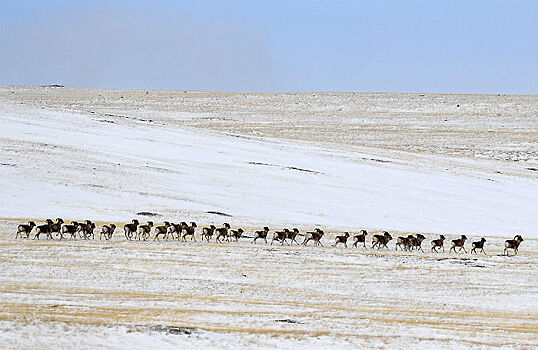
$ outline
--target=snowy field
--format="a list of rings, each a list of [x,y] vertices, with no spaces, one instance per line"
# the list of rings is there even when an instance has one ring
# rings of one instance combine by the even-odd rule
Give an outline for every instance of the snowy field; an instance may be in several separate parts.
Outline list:
[[[254,348],[334,348],[423,346],[453,348],[474,346],[530,348],[538,346],[538,204],[538,96],[425,95],[413,94],[216,94],[193,92],[95,90],[59,88],[0,87],[0,258],[3,268],[0,274],[0,344],[2,348],[111,348],[183,347]],[[118,234],[112,242],[15,241],[14,234],[18,222],[60,217],[69,220],[91,219],[101,223],[140,220],[196,221],[200,226],[228,222],[234,227],[242,226],[250,237],[253,230],[268,224],[272,229],[296,226],[303,230],[321,227],[329,232],[322,247],[253,246],[248,239],[239,243],[124,242]],[[472,242],[485,235],[487,255],[394,252],[394,240],[385,251],[330,247],[335,233],[362,229],[375,233],[387,229],[395,236],[421,232],[427,236],[424,248],[441,233],[451,239],[465,233]],[[520,233],[524,238],[518,257],[500,257],[504,240]],[[157,213],[149,219],[137,212]]]

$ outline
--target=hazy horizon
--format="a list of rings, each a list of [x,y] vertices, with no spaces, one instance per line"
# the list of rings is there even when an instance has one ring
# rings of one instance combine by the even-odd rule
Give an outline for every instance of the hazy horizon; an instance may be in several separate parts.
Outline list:
[[[534,1],[460,1],[437,3],[425,1],[378,1],[357,3],[344,1],[293,2],[223,1],[179,2],[78,1],[55,0],[44,3],[33,1],[3,2],[0,6],[0,84],[36,86],[54,84],[84,88],[181,90],[216,92],[380,92],[482,94],[538,94],[538,3]]]
[[[427,91],[341,91],[331,91],[327,90],[323,91],[312,90],[280,91],[224,91],[193,89],[156,88],[146,88],[142,87],[138,88],[120,88],[98,87],[90,87],[67,85],[52,82],[40,85],[16,84],[0,84],[0,86],[15,87],[42,88],[62,88],[85,89],[113,90],[122,91],[144,91],[183,92],[198,92],[202,93],[231,94],[305,94],[309,93],[330,94],[351,94],[355,93],[362,94],[418,94],[441,95],[490,95],[533,96],[538,95],[538,93],[469,93],[449,92]]]

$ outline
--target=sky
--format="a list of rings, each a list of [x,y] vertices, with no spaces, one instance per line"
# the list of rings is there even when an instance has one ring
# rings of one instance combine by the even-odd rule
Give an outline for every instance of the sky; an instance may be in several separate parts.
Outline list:
[[[284,1],[152,1],[0,0],[0,84],[29,85],[60,84],[77,87],[262,92],[288,91],[368,91],[538,94],[538,1],[479,1],[417,1],[313,1],[288,0]]]

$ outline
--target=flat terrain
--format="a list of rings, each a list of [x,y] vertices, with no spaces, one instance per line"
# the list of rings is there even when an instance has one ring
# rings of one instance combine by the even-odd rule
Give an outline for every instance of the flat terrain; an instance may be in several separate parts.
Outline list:
[[[54,343],[63,348],[145,348],[149,346],[198,348],[202,346],[235,349],[239,347],[285,348],[296,347],[324,347],[353,348],[364,346],[395,348],[421,346],[434,348],[481,347],[532,348],[538,346],[538,283],[538,240],[526,240],[518,257],[499,256],[503,239],[488,237],[487,255],[382,251],[361,248],[282,246],[250,243],[250,238],[238,243],[127,242],[117,237],[112,241],[15,241],[12,236],[13,221],[0,221],[0,255],[3,268],[0,274],[0,342],[3,348],[41,348]],[[165,326],[188,327],[189,334],[169,334]]]
[[[398,348],[413,346],[433,348],[538,348],[538,205],[538,96],[518,96],[354,93],[241,94],[183,91],[110,90],[0,86],[0,309],[0,347],[11,349],[60,348],[64,349],[121,348],[355,348],[359,347]],[[268,224],[272,230],[297,226],[303,232],[319,226],[328,232],[321,247],[252,245],[249,239],[236,243],[125,242],[120,231],[112,241],[50,241],[14,240],[17,223],[59,217],[69,220],[126,223],[132,219],[175,222],[195,220],[200,226],[229,222],[234,228],[242,226],[250,237],[253,230]],[[425,233],[424,252],[395,252],[393,240],[387,250],[331,248],[335,234],[347,230],[355,234],[362,228],[373,234],[388,229],[394,236]],[[430,253],[430,241],[441,233],[451,240],[465,233],[472,242],[486,236],[486,255]],[[520,233],[524,238],[518,257],[501,256],[504,240]]]

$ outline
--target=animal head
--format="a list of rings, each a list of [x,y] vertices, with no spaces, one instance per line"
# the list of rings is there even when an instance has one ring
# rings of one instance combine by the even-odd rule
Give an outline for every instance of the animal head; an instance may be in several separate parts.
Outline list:
[[[214,229],[212,230],[216,229],[216,226],[215,225],[210,225],[210,228]]]
[[[238,230],[237,231],[241,233],[243,233],[244,232],[242,228],[238,228]]]
[[[140,222],[136,219],[133,219],[132,222],[133,224],[138,225],[139,223]]]
[[[63,224],[64,222],[64,220],[60,218],[57,218],[56,220],[58,224]]]
[[[486,239],[482,237],[480,241],[482,242],[486,242]]]
[[[293,232],[298,233],[299,233],[299,230],[297,228],[293,228]]]
[[[425,236],[421,234],[417,234],[417,238],[421,240],[423,240],[427,238]]]
[[[412,239],[415,237],[412,235],[408,235],[407,237],[408,239]]]
[[[288,230],[290,229],[284,228],[283,232],[284,230],[284,232],[289,233],[290,231]]]
[[[523,241],[523,239],[521,235],[516,235],[514,238],[514,240],[521,242]]]
[[[349,232],[343,232],[346,234],[343,236],[348,237],[349,237],[350,233],[349,235]]]
[[[36,226],[35,222],[31,221],[29,221],[29,226],[33,227]]]
[[[166,226],[170,226],[170,223],[168,221],[164,221],[164,225]]]
[[[462,235],[461,238],[462,240],[466,240],[467,239],[466,235]]]
[[[152,227],[153,226],[153,222],[152,221],[148,221],[148,226]]]
[[[262,229],[267,232],[269,231],[269,228],[266,226]]]
[[[52,225],[53,223],[54,222],[50,219],[46,219],[46,223],[49,223],[47,224]]]
[[[362,234],[367,235],[368,234],[366,230],[364,230],[364,229],[359,232]]]
[[[440,235],[440,239],[443,240],[445,240],[445,236],[444,235]]]
[[[193,227],[197,227],[197,224],[195,222],[191,222],[191,226]]]
[[[112,223],[113,224],[110,224],[111,229],[112,228],[116,228],[116,225]]]
[[[232,228],[231,227],[229,223],[225,223],[222,225],[228,229]]]

